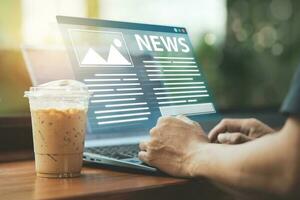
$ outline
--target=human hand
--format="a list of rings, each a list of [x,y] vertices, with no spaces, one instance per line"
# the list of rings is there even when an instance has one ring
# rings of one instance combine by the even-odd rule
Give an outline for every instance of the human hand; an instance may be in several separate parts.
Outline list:
[[[256,119],[252,118],[248,119],[224,119],[210,131],[208,137],[211,142],[216,142],[226,144],[238,144],[250,141],[270,133],[274,132],[274,130],[267,125]]]
[[[197,152],[198,146],[202,144],[207,144],[209,141],[203,130],[199,124],[183,116],[176,117],[163,117],[159,118],[156,126],[150,130],[151,139],[140,143],[140,147],[139,158],[146,163],[150,165],[158,168],[162,171],[169,174],[174,176],[185,177],[191,177],[191,169],[193,165],[193,158]]]

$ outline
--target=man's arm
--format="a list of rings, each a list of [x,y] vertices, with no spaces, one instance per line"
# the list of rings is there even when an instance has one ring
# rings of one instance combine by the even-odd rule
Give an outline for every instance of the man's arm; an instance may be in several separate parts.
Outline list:
[[[204,144],[199,144],[198,151],[195,155],[194,159],[190,166],[191,176],[196,177],[204,176],[217,183],[230,187],[246,194],[253,192],[269,194],[276,194],[279,196],[286,196],[295,192],[297,185],[299,189],[300,167],[300,121],[294,118],[289,118],[282,130],[277,133],[263,137],[251,142],[240,145]]]
[[[289,118],[281,131],[244,144],[236,145],[217,144],[209,143],[202,129],[191,123],[187,123],[175,118],[168,117],[160,120],[155,128],[151,130],[151,140],[140,144],[142,150],[138,156],[147,163],[157,167],[165,172],[175,176],[190,177],[205,177],[218,184],[230,188],[231,192],[247,195],[251,194],[255,194],[259,196],[263,194],[267,196],[271,195],[275,195],[279,197],[285,197],[297,194],[296,188],[299,184],[300,172],[300,120],[293,118]]]

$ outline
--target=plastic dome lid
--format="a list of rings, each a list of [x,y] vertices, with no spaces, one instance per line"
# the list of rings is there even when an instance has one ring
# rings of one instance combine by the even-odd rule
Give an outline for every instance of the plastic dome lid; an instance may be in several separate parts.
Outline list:
[[[46,83],[40,85],[35,87],[30,87],[30,91],[25,91],[25,97],[41,97],[45,96],[50,97],[59,96],[66,97],[90,97],[92,93],[88,91],[88,87],[83,83],[75,80],[56,80],[58,81],[53,81]]]

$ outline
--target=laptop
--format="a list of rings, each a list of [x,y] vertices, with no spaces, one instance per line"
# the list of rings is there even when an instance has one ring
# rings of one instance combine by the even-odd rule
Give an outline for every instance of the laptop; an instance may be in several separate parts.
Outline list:
[[[67,53],[64,47],[54,46],[49,46],[45,47],[43,46],[21,45],[21,51],[26,65],[27,71],[32,82],[32,85],[35,86],[51,81],[65,79],[74,79],[74,75],[72,69]]]
[[[158,172],[156,168],[147,165],[138,159],[139,142],[149,138],[149,130],[154,127],[159,117],[164,116],[174,116],[182,114],[209,127],[219,118],[214,103],[201,67],[197,61],[186,29],[182,27],[144,24],[93,19],[57,16],[58,21],[65,44],[70,63],[60,69],[66,78],[73,78],[86,84],[92,94],[89,104],[87,132],[83,159],[85,163],[104,166],[111,166],[150,172]],[[51,63],[58,63],[57,59],[53,59]],[[58,80],[54,75],[51,79]],[[60,53],[66,56],[66,52]],[[71,65],[71,73],[69,68]]]

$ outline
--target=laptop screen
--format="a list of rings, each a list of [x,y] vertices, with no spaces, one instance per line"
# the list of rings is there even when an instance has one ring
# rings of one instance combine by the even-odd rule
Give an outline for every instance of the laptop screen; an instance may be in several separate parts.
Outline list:
[[[22,46],[21,48],[24,59],[26,63],[26,67],[30,76],[33,86],[36,86],[51,81],[63,79],[74,79],[73,71],[67,56],[65,49],[61,48],[54,47],[50,47],[44,48],[46,47],[26,46]],[[51,62],[45,62],[45,60],[51,60]]]
[[[146,133],[153,127],[160,116],[172,116],[183,114],[196,121],[207,120],[216,115],[216,110],[202,70],[195,57],[187,32],[185,28],[111,21],[57,16],[69,54],[76,79],[86,84],[93,94],[89,104],[88,119],[88,138],[101,137],[119,135],[127,136]]]

